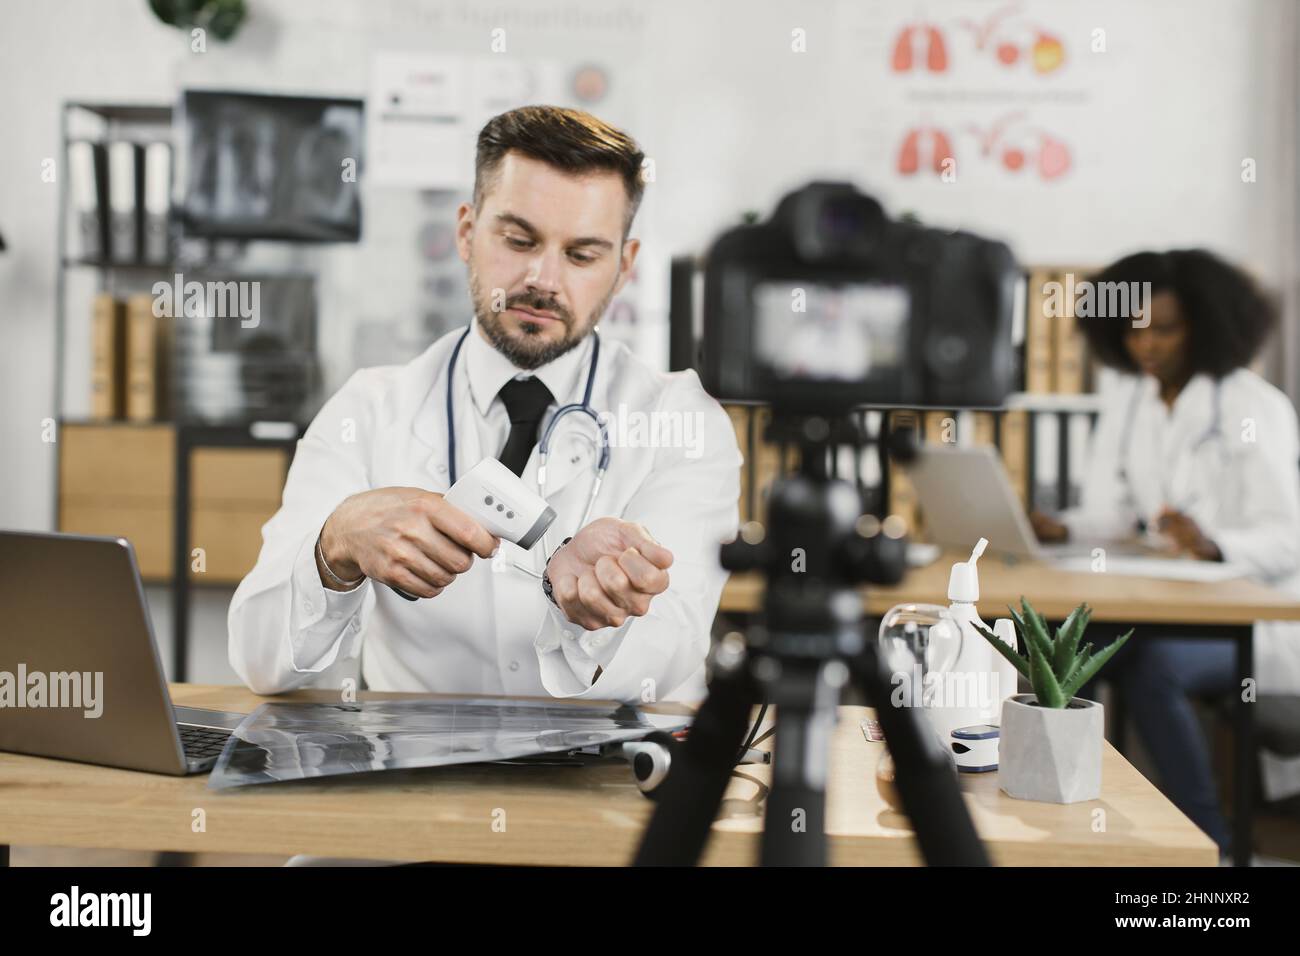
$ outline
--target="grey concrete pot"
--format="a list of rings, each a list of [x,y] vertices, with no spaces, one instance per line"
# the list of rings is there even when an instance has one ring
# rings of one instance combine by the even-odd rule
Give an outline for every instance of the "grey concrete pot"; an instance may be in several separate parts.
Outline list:
[[[999,783],[1002,790],[1014,798],[1057,803],[1070,803],[1095,799],[1100,796],[1104,709],[1099,703],[1078,698],[1072,699],[1065,709],[1038,707],[1034,694],[1019,694],[1003,701],[999,746]]]

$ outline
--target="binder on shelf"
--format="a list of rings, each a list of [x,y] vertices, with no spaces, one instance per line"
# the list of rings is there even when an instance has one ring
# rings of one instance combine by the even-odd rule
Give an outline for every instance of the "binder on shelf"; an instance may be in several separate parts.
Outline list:
[[[863,412],[861,422],[865,435],[877,443],[865,443],[860,459],[860,478],[868,492],[872,513],[883,515],[886,503],[883,499],[884,481],[879,443],[886,439],[887,414],[878,410],[868,410]]]
[[[970,413],[969,419],[970,423],[970,444],[977,446],[992,446],[996,444],[996,434],[994,414],[984,411],[976,411]]]
[[[888,485],[889,491],[887,513],[902,518],[905,523],[907,535],[915,537],[923,531],[918,497],[915,487],[905,469],[890,462]],[[918,433],[922,428],[922,420],[918,413],[913,411],[893,411],[888,414],[886,426],[895,431],[912,430]]]
[[[952,412],[944,410],[927,410],[923,416],[924,425],[923,434],[926,442],[932,444],[955,444],[957,440],[957,428],[956,415]]]
[[[863,456],[859,455],[856,449],[850,446],[838,446],[833,450],[835,469],[835,474],[843,480],[855,483],[861,489],[866,490],[866,484],[863,476],[864,466]]]
[[[106,179],[105,157],[103,148],[90,141],[80,140],[68,143],[68,206],[70,218],[68,225],[69,248],[64,251],[70,258],[95,261],[105,258],[108,239],[108,226],[101,180]]]
[[[1055,364],[1054,374],[1055,390],[1059,393],[1079,394],[1087,391],[1087,372],[1086,347],[1075,316],[1075,302],[1066,297],[1062,315],[1054,320],[1054,337],[1053,348]],[[1055,277],[1066,288],[1072,287],[1065,284],[1066,272]],[[1076,270],[1073,274],[1077,282],[1085,273]]]
[[[126,319],[124,303],[107,293],[99,293],[93,299],[91,366],[91,417],[98,420],[115,420],[123,417],[125,409],[125,391]]]
[[[1067,499],[1062,506],[1072,508],[1081,504],[1083,486],[1086,474],[1088,448],[1091,434],[1092,422],[1087,414],[1075,414],[1070,416],[1067,431],[1069,469]]]
[[[749,406],[728,404],[723,406],[731,421],[736,435],[737,443],[743,459],[740,479],[739,520],[742,524],[750,520],[752,512],[750,497],[750,473],[753,466],[753,453],[751,449],[749,428],[750,418],[750,410]]]
[[[860,448],[842,447],[837,454],[838,477],[848,481],[855,481],[863,498],[862,505],[864,513],[882,516],[887,513],[880,456],[881,450],[874,440],[882,438],[882,429],[886,414],[878,410],[857,410],[854,415],[865,439]]]
[[[172,149],[169,143],[155,142],[147,145],[143,151],[144,180],[143,195],[144,222],[142,260],[151,263],[165,263],[171,258],[169,222],[172,178]]]
[[[126,263],[136,262],[140,259],[138,188],[137,178],[140,172],[139,149],[135,142],[117,141],[107,145],[110,236],[109,249],[111,261]]]
[[[130,421],[143,422],[155,421],[167,417],[167,377],[171,322],[167,315],[156,316],[153,308],[154,298],[150,293],[133,294],[126,302],[126,416]]]
[[[1000,445],[1003,462],[1012,485],[1024,506],[1028,507],[1029,503],[1028,486],[1029,482],[1028,435],[1029,416],[1025,410],[1010,410],[1003,413],[1001,421]]]
[[[1034,459],[1032,464],[1034,480],[1030,507],[1054,513],[1065,505],[1059,500],[1059,470],[1060,436],[1057,416],[1052,414],[1039,414],[1032,419]]]
[[[1057,280],[1054,272],[1046,269],[1035,269],[1030,272],[1027,291],[1025,349],[1025,392],[1044,393],[1055,391],[1055,347],[1053,326],[1055,321],[1047,312],[1047,283]]]
[[[771,407],[759,406],[752,411],[754,444],[753,485],[755,498],[751,504],[752,518],[765,521],[767,513],[767,500],[771,487],[777,478],[795,469],[798,464],[798,449],[793,447],[787,447],[783,456],[781,446],[766,440],[764,436],[771,419]]]

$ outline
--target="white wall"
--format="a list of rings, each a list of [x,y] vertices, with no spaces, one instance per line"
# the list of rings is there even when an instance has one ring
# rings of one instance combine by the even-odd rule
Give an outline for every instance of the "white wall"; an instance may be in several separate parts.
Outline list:
[[[59,105],[65,99],[170,101],[184,86],[363,94],[373,52],[392,49],[487,53],[491,28],[505,26],[511,55],[604,63],[619,89],[610,121],[628,124],[657,166],[638,230],[648,245],[643,280],[652,331],[643,348],[662,356],[666,258],[672,253],[699,248],[747,209],[767,210],[786,189],[815,177],[851,177],[894,211],[913,210],[929,222],[973,229],[1007,239],[1023,261],[1097,263],[1140,246],[1205,244],[1247,264],[1279,289],[1295,285],[1296,15],[1292,4],[1275,0],[1101,0],[1092,4],[1025,0],[1021,15],[1064,38],[1067,64],[1041,82],[1003,70],[975,52],[959,20],[977,20],[1006,5],[999,0],[851,1],[828,3],[562,0],[550,3],[389,0],[249,0],[252,16],[232,45],[191,53],[186,35],[155,22],[144,0],[64,0],[58,3],[5,3],[0,56],[0,229],[9,245],[0,268],[0,527],[45,528],[52,519],[54,449],[41,441],[40,421],[51,414],[56,187],[40,180],[41,161],[58,153]],[[355,319],[408,320],[421,308],[419,282],[403,282],[404,269],[418,269],[408,211],[416,197],[390,191],[367,191],[366,242],[328,252],[321,336],[331,380],[340,381],[351,361]],[[983,125],[1005,109],[1021,109],[1070,138],[1076,164],[1070,175],[1050,184],[1013,179],[964,152],[955,183],[901,177],[892,171],[895,141],[909,122]],[[944,77],[894,75],[885,67],[893,37],[920,10],[951,36],[952,70]],[[1248,156],[1258,164],[1255,183],[1241,182],[1241,161]],[[807,53],[791,52],[794,29],[806,30]],[[1106,53],[1089,51],[1096,28],[1106,30]]]

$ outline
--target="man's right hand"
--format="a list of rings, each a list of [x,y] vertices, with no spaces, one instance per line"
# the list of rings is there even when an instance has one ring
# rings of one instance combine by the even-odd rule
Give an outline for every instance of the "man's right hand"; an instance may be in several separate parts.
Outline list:
[[[331,572],[347,582],[363,576],[421,598],[435,597],[459,575],[469,570],[475,556],[490,558],[500,541],[464,512],[444,500],[443,495],[409,487],[387,487],[356,494],[344,500],[325,523],[320,536],[321,551]],[[323,569],[318,569],[323,585],[333,590],[343,590]]]

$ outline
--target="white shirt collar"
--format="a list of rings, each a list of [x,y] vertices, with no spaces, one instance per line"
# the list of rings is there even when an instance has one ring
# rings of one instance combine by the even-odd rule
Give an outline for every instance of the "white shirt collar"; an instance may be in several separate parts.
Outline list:
[[[579,374],[588,367],[591,345],[591,334],[580,344],[553,361],[533,370],[524,370],[517,367],[484,338],[475,317],[471,323],[471,329],[465,347],[469,386],[474,404],[481,415],[486,416],[501,388],[513,378],[537,377],[545,384],[558,404],[578,399],[573,395],[579,384]]]

